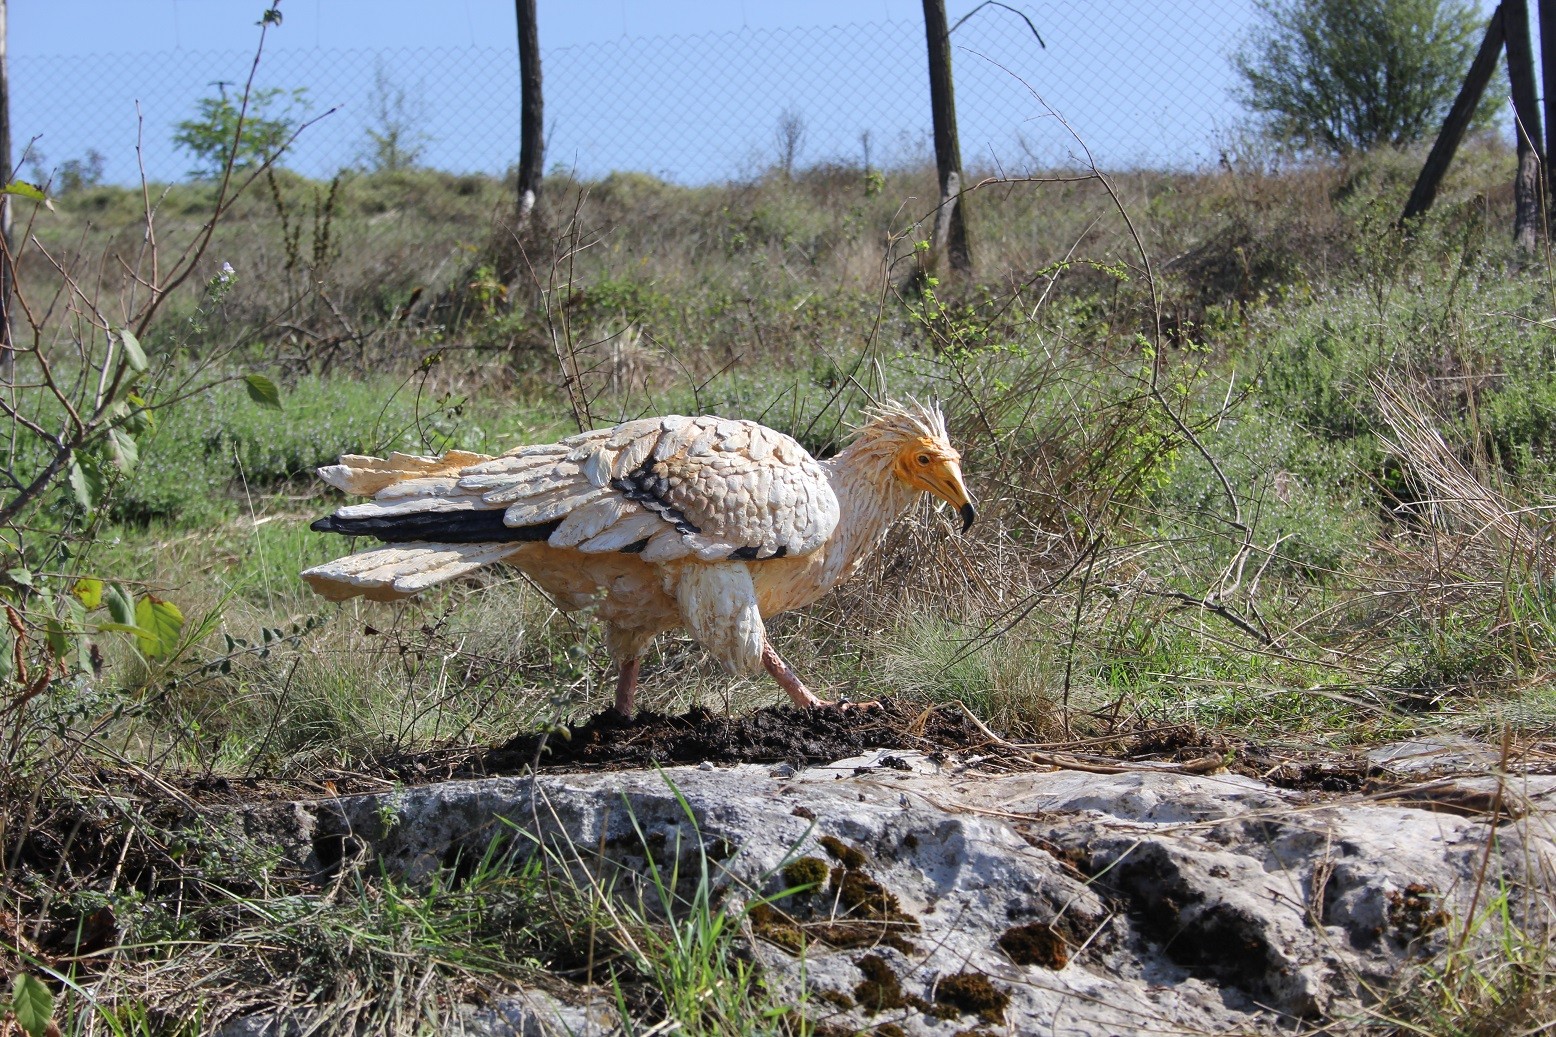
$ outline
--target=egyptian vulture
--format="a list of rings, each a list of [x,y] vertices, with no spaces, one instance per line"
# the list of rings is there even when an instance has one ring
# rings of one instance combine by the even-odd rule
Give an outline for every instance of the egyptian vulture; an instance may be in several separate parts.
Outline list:
[[[623,717],[632,716],[641,656],[657,633],[684,626],[709,652],[736,673],[766,668],[798,706],[824,706],[775,651],[765,634],[763,618],[814,602],[855,571],[922,490],[957,508],[967,530],[975,513],[939,409],[917,403],[888,403],[872,410],[847,447],[830,460],[817,461],[794,439],[750,420],[676,416],[639,419],[546,444],[520,447],[496,458],[457,450],[435,458],[395,453],[384,459],[349,454],[318,473],[330,486],[374,500],[342,508],[312,525],[318,531],[375,537],[387,545],[318,565],[301,575],[317,592],[331,599],[395,600],[496,562],[521,569],[565,610],[596,605],[618,673],[614,710]]]

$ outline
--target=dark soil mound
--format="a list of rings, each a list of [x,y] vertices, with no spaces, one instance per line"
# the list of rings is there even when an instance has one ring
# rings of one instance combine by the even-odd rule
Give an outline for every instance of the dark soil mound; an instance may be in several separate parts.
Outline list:
[[[608,710],[561,732],[519,735],[502,745],[468,758],[459,771],[465,776],[511,774],[534,768],[543,771],[592,770],[700,763],[788,763],[795,766],[832,762],[873,749],[915,749],[930,753],[979,746],[987,740],[957,707],[922,708],[886,699],[878,708],[816,708],[766,707],[738,717],[696,707],[677,717],[645,711],[625,724]]]

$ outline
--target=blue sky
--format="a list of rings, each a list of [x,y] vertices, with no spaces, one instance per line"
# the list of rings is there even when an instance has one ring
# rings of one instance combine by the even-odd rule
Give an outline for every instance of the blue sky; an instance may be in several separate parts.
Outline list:
[[[777,3],[700,0],[538,0],[547,82],[548,161],[595,177],[614,169],[639,169],[688,183],[748,175],[773,162],[778,119],[794,112],[807,127],[800,162],[860,161],[867,133],[874,162],[912,161],[927,151],[928,119],[919,0],[787,0]],[[1203,0],[1193,4],[1130,0],[1012,3],[1029,14],[1048,46],[1040,46],[1017,16],[987,7],[957,32],[955,60],[964,157],[969,163],[1010,169],[1065,162],[1076,146],[1052,113],[1062,114],[1106,165],[1194,165],[1212,161],[1241,116],[1226,58],[1249,23],[1252,0]],[[304,173],[322,176],[360,159],[372,120],[374,74],[404,94],[428,164],[457,171],[500,171],[516,158],[517,127],[513,8],[509,0],[283,0],[284,25],[271,33],[259,84],[306,91],[313,114],[339,107],[303,137],[289,163]],[[107,179],[126,183],[136,176],[137,101],[147,169],[153,179],[178,178],[191,164],[171,146],[172,127],[224,81],[241,80],[256,36],[261,0],[22,0],[10,7],[10,50],[16,147],[35,135],[47,168],[95,149],[105,155]],[[976,6],[976,0],[949,0],[952,21]]]
[[[11,54],[94,54],[177,50],[225,50],[249,46],[263,0],[20,0],[9,6]],[[921,16],[918,0],[785,0],[765,3],[713,0],[538,0],[545,46],[567,46],[629,36],[691,35],[751,28],[774,28],[909,19]],[[508,0],[283,0],[284,29],[273,41],[277,48],[366,48],[417,45],[444,47],[485,45],[514,36],[514,7]]]

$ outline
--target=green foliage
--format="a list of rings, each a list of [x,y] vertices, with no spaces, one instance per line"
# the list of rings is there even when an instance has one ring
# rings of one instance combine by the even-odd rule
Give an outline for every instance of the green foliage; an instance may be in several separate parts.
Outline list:
[[[173,603],[148,594],[137,603],[135,613],[137,636],[142,653],[153,660],[170,658],[179,646],[184,620],[181,610]]]
[[[1339,154],[1386,145],[1401,147],[1415,143],[1437,127],[1452,102],[1477,47],[1484,24],[1478,5],[1467,0],[1259,0],[1260,23],[1233,61],[1244,82],[1243,103],[1265,119],[1270,136],[1304,149]],[[1483,105],[1477,120],[1484,127],[1494,117],[1495,107]]]
[[[37,186],[20,180],[15,180],[5,184],[0,189],[0,193],[24,198],[33,201],[50,204],[43,190]]]
[[[708,1037],[764,1031],[786,1013],[764,986],[756,968],[735,951],[741,921],[762,901],[753,898],[737,913],[720,904],[707,849],[693,810],[677,788],[670,784],[691,833],[690,850],[681,843],[679,825],[675,844],[664,848],[661,861],[628,805],[629,817],[643,849],[652,902],[628,911],[631,924],[626,945],[636,951],[637,967],[663,999],[666,1017],[679,1024],[680,1032]],[[682,860],[689,856],[695,871],[682,875]],[[689,896],[680,892],[684,885],[690,888]]]
[[[49,159],[33,144],[24,156],[34,181],[49,187],[58,195],[65,195],[99,186],[102,182],[107,157],[94,148],[89,148],[83,157],[64,160],[56,167],[51,167]]]
[[[938,617],[914,617],[879,646],[873,668],[882,680],[881,694],[923,696],[940,700],[959,700],[975,713],[1013,736],[1043,741],[1059,735],[1055,698],[1062,681],[1062,669],[1050,655],[1052,647],[1025,629],[997,650],[979,650],[980,630],[970,625],[953,625]]]
[[[1444,956],[1422,961],[1404,977],[1402,985],[1372,1013],[1394,1033],[1457,1037],[1498,1037],[1509,1034],[1537,1033],[1556,1017],[1556,961],[1549,938],[1523,919],[1522,901],[1526,894],[1504,882],[1489,880],[1483,890],[1487,901],[1475,918],[1463,920],[1464,934]]]
[[[196,117],[176,123],[173,144],[191,155],[196,163],[189,172],[192,177],[216,178],[220,176],[230,160],[233,167],[241,169],[276,160],[291,140],[309,107],[306,88],[287,91],[277,87],[252,91],[244,105],[242,99],[236,102],[224,92],[221,96],[199,99]]]
[[[53,996],[49,989],[42,981],[27,973],[17,973],[13,980],[11,1002],[10,1007],[18,1025],[31,1037],[43,1037],[53,1022]]]
[[[581,289],[568,301],[582,319],[596,321],[616,319],[632,323],[639,323],[663,317],[673,306],[673,300],[659,290],[651,283],[629,278],[604,278]]]
[[[56,190],[62,194],[66,194],[97,186],[102,183],[106,157],[95,149],[88,149],[85,157],[68,159],[61,163],[55,178]]]
[[[244,376],[243,380],[250,400],[262,406],[277,410],[282,410],[280,391],[273,381],[265,376],[253,373]]]
[[[141,524],[156,521],[192,528],[220,521],[238,508],[245,487],[259,491],[305,476],[345,452],[370,453],[390,445],[422,449],[413,397],[395,399],[396,384],[385,380],[339,388],[311,378],[298,383],[287,393],[287,410],[280,410],[281,390],[268,379],[250,376],[184,403],[163,416],[157,430],[143,443],[138,476],[119,485],[112,499],[110,515],[114,521]]]

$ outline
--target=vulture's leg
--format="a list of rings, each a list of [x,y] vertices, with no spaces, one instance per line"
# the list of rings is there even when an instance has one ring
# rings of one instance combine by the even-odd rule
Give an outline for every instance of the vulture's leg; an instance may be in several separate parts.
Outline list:
[[[794,671],[778,654],[769,641],[763,639],[762,662],[765,668],[788,694],[795,705],[802,708],[821,706],[827,704],[809,691]]]
[[[618,678],[616,687],[614,711],[625,719],[630,719],[634,713],[636,692],[641,660],[637,655],[619,660],[618,669]]]
[[[762,656],[763,665],[790,697],[796,707],[805,708],[839,705],[819,698],[806,687],[796,673],[778,654],[769,641],[764,638]],[[840,704],[843,709],[859,708],[863,709],[879,707],[879,702],[845,703]]]
[[[635,711],[635,701],[642,656],[655,635],[655,631],[626,626],[607,620],[604,639],[611,657],[618,667],[618,673],[613,710],[622,720],[631,720]]]

